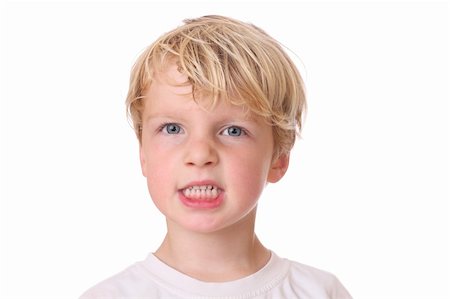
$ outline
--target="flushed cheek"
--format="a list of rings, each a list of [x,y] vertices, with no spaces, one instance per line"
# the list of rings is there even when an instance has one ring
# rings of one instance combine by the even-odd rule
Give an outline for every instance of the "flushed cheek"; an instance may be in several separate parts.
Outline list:
[[[168,160],[162,155],[149,153],[148,157],[152,157],[147,161],[146,169],[147,167],[147,180],[148,190],[153,201],[154,201],[158,208],[161,208],[165,201],[161,199],[168,198],[173,191],[173,179],[176,174],[169,160]]]
[[[240,194],[236,196],[241,197],[241,202],[244,203],[244,202],[249,203],[257,201],[266,183],[267,173],[268,168],[263,162],[262,164],[263,159],[243,159],[232,164],[237,167],[230,168],[228,172],[230,175],[229,179],[229,183],[235,187],[232,189]]]

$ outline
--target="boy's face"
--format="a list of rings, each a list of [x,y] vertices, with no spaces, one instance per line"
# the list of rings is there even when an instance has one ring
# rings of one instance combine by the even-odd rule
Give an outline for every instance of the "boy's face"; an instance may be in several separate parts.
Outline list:
[[[176,66],[172,65],[154,79],[147,90],[143,115],[142,141],[140,149],[140,158],[143,175],[147,178],[148,189],[153,200],[158,208],[166,217],[169,225],[174,224],[193,231],[211,232],[230,227],[252,216],[261,193],[267,182],[277,182],[284,174],[288,165],[288,155],[272,160],[273,142],[272,128],[258,117],[248,118],[242,108],[221,101],[214,109],[208,111],[192,100],[191,86],[174,86],[173,83],[185,83],[187,78],[178,72]],[[205,99],[198,98],[199,104]]]

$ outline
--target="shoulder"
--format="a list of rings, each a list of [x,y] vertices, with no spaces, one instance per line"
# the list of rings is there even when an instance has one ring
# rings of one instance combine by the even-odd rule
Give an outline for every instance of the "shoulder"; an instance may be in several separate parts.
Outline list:
[[[300,292],[309,293],[312,298],[322,298],[345,299],[350,299],[351,296],[335,275],[323,270],[318,269],[301,263],[289,260],[285,260],[289,263],[289,269],[286,278],[286,280],[290,286]],[[304,296],[308,298],[310,297]]]
[[[132,298],[144,294],[157,296],[158,292],[157,286],[146,271],[141,262],[139,262],[132,265],[120,272],[100,282],[89,289],[79,298],[81,299],[120,298]]]

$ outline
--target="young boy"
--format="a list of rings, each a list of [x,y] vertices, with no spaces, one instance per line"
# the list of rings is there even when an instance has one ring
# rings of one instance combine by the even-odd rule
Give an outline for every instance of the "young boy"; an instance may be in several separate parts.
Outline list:
[[[167,234],[160,247],[145,260],[135,264],[88,290],[81,298],[311,298],[315,299],[328,298],[343,299],[352,297],[333,275],[280,257],[263,246],[254,233],[255,218],[258,200],[267,183],[274,183],[281,179],[288,168],[290,151],[300,130],[305,101],[302,79],[296,67],[275,40],[255,26],[221,16],[206,16],[186,21],[184,25],[160,37],[138,59],[132,71],[129,91],[126,104],[140,143],[140,159],[143,175],[147,178],[148,190],[156,206],[166,216]]]

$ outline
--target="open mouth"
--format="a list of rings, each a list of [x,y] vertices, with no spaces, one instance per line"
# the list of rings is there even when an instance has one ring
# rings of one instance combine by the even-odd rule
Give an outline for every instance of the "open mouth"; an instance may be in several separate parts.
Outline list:
[[[187,199],[196,200],[205,200],[205,201],[217,199],[222,191],[221,189],[216,186],[212,185],[193,185],[195,186],[190,186],[183,189],[181,191],[183,194]]]

